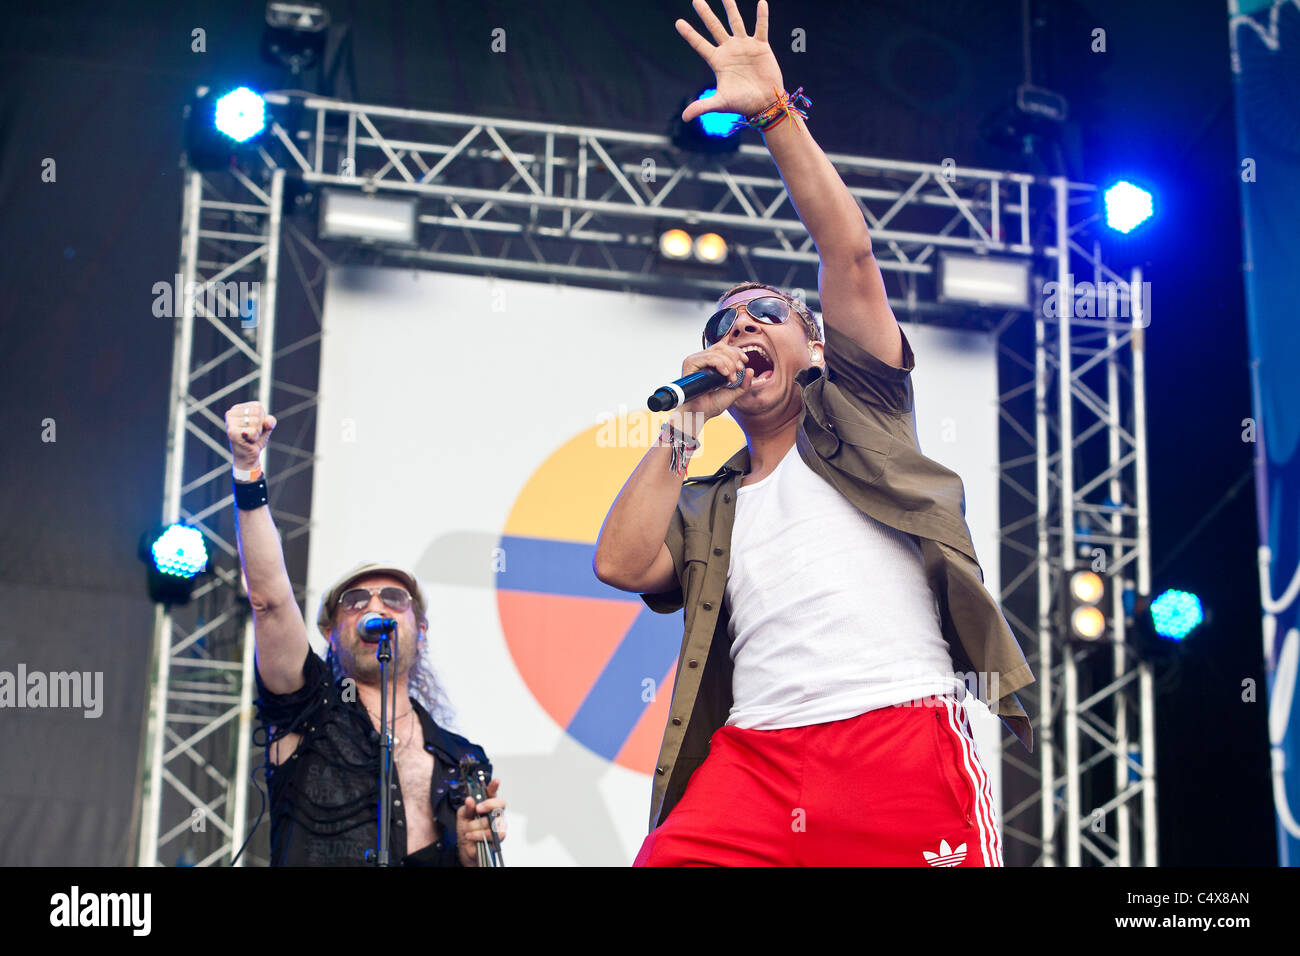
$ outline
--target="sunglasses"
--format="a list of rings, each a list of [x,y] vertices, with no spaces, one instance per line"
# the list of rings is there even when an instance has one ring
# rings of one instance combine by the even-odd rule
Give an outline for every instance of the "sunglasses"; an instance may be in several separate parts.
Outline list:
[[[386,586],[381,588],[354,588],[343,593],[339,600],[339,607],[348,612],[354,612],[365,608],[370,602],[373,595],[377,593],[386,607],[397,612],[405,612],[411,606],[411,595],[403,589],[395,586]]]
[[[743,303],[716,312],[707,321],[702,337],[704,347],[708,348],[725,338],[733,326],[741,311],[757,321],[771,325],[780,325],[789,320],[792,311],[789,303],[784,298],[764,296],[755,298]]]

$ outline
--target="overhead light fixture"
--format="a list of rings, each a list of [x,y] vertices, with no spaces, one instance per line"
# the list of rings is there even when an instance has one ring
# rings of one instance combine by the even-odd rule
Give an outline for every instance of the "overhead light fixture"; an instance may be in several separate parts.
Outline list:
[[[321,4],[311,3],[269,2],[265,14],[266,27],[262,39],[262,54],[264,59],[274,64],[287,66],[295,75],[311,68],[319,62],[323,54],[330,19],[328,11]]]
[[[1078,571],[1071,576],[1071,592],[1076,600],[1089,604],[1096,604],[1104,594],[1104,584],[1100,575],[1092,571]]]
[[[988,256],[951,253],[941,253],[939,260],[938,297],[941,301],[958,302],[981,306],[1030,309],[1030,284],[1031,264],[1029,260],[994,258]]]
[[[246,87],[240,87],[216,99],[214,110],[214,124],[219,131],[239,143],[243,143],[262,132],[265,125],[265,101],[261,96]]]
[[[1178,589],[1168,589],[1155,596],[1137,594],[1135,590],[1125,593],[1125,607],[1134,628],[1136,645],[1141,655],[1150,661],[1173,661],[1180,655],[1189,637],[1213,619],[1213,613],[1196,594]]]
[[[682,262],[690,260],[710,266],[717,266],[726,262],[728,255],[728,243],[722,236],[711,232],[694,237],[682,228],[671,228],[661,233],[658,245],[660,255],[667,260]]]
[[[693,248],[693,242],[691,237],[686,231],[679,229],[670,229],[661,234],[659,242],[659,248],[661,255],[670,260],[685,260],[691,256]]]
[[[1064,123],[1068,117],[1068,102],[1063,96],[1050,90],[1027,83],[1022,83],[1016,89],[1016,107],[1025,116],[1038,118],[1054,124]]]
[[[1076,637],[1086,640],[1095,640],[1102,636],[1105,631],[1106,623],[1104,614],[1096,607],[1087,606],[1076,608],[1071,614],[1071,628]]]
[[[210,569],[210,556],[204,536],[197,528],[181,523],[157,527],[141,537],[137,556],[147,565],[149,594],[153,601],[165,604],[184,604],[189,601],[196,578]]]
[[[1163,592],[1152,601],[1149,607],[1153,627],[1157,636],[1174,641],[1182,641],[1205,620],[1204,608],[1198,596],[1190,592],[1174,589],[1170,589]]]
[[[358,239],[375,242],[409,245],[415,245],[417,232],[416,199],[381,197],[345,190],[324,190],[322,194],[319,234],[324,239]]]
[[[702,133],[711,138],[724,138],[729,136],[735,122],[743,118],[739,114],[719,112],[708,112],[697,117]],[[708,88],[700,92],[698,99],[708,99],[717,94],[717,88]]]
[[[695,99],[708,99],[716,94],[716,88],[709,87],[700,91],[698,95],[681,101],[676,114],[670,123],[669,138],[677,148],[686,151],[718,155],[737,152],[740,145],[740,133],[729,135],[733,123],[741,118],[739,114],[714,112],[701,114],[688,122],[682,122],[681,115]]]
[[[977,122],[977,130],[981,138],[1002,149],[1018,153],[1058,139],[1063,125],[1069,116],[1069,104],[1061,94],[1029,83],[1020,83],[1012,94],[1003,98]]]
[[[1120,233],[1127,234],[1152,217],[1154,210],[1152,193],[1127,181],[1122,180],[1109,187],[1104,193],[1104,201],[1107,225]]]
[[[715,233],[705,233],[694,240],[693,247],[693,254],[698,261],[715,265],[725,262],[728,252],[728,246],[725,240],[719,235]]]
[[[1107,617],[1101,606],[1106,594],[1106,580],[1099,574],[1090,570],[1074,571],[1070,576],[1067,589],[1067,601],[1069,630],[1074,639],[1087,642],[1099,640],[1105,635],[1108,626]]]
[[[184,129],[186,161],[190,168],[198,170],[226,169],[236,160],[250,158],[265,138],[269,119],[268,107],[263,97],[246,85],[219,93],[206,86],[199,86],[186,106]]]

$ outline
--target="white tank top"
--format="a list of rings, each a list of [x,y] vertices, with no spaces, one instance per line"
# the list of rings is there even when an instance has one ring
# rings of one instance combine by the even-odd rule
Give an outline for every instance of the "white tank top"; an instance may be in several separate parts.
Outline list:
[[[725,598],[730,614],[733,702],[727,724],[747,729],[777,729],[831,722],[937,693],[964,697],[965,683],[955,674],[947,643],[943,640],[937,601],[927,582],[918,538],[894,529],[864,514],[805,464],[794,445],[772,473],[757,483],[739,486]]]

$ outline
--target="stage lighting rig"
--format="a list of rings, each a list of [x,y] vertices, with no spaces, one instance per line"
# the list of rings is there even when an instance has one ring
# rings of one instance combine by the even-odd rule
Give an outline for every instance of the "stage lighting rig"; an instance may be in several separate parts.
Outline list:
[[[1127,235],[1140,225],[1152,218],[1154,211],[1153,197],[1150,192],[1125,180],[1121,180],[1104,191],[1104,199],[1106,222],[1111,229]]]
[[[1013,95],[997,109],[980,120],[978,130],[984,140],[1008,151],[1028,155],[1037,150],[1041,144],[1058,140],[1069,115],[1068,101],[1060,94],[1026,82],[1018,85]]]
[[[711,232],[694,237],[683,228],[671,228],[661,234],[658,245],[659,252],[663,259],[675,262],[694,262],[709,266],[717,266],[726,262],[728,255],[728,243],[722,236]]]
[[[267,25],[263,34],[261,48],[263,58],[272,64],[287,66],[295,76],[316,66],[322,58],[330,21],[329,13],[321,4],[278,2],[267,3],[265,17]]]
[[[710,98],[717,93],[716,88],[706,88],[694,97],[682,101],[670,126],[670,139],[677,148],[684,151],[715,155],[732,154],[740,148],[739,134],[728,135],[735,121],[742,119],[737,113],[703,113],[685,124],[681,119],[681,113],[696,99]]]
[[[214,124],[217,130],[236,142],[242,143],[258,135],[265,126],[265,102],[262,97],[246,87],[240,87],[218,98],[215,103],[214,112]]]
[[[691,237],[684,229],[669,229],[661,234],[658,247],[661,255],[666,259],[673,261],[683,261],[689,259],[693,245]]]
[[[1190,592],[1176,589],[1167,589],[1150,602],[1148,610],[1151,617],[1152,628],[1156,636],[1168,640],[1178,642],[1186,638],[1206,620],[1204,607],[1198,596]]]
[[[1090,570],[1078,570],[1072,572],[1068,578],[1064,605],[1068,633],[1071,639],[1080,642],[1091,643],[1106,639],[1110,627],[1104,608],[1108,590],[1106,580],[1101,574]]]
[[[417,244],[418,230],[417,199],[402,197],[384,197],[344,190],[322,190],[318,234],[323,239],[354,239],[369,243],[384,243],[411,246]]]
[[[198,529],[188,525],[177,523],[157,527],[143,535],[139,543],[138,555],[148,568],[148,587],[151,600],[167,605],[188,603],[196,577],[210,570],[210,555],[205,539]]]
[[[1008,308],[1027,310],[1031,305],[1031,261],[1027,259],[1015,259],[955,253],[940,253],[938,270],[938,297],[941,302],[954,302],[986,307]]]
[[[1166,589],[1154,597],[1128,592],[1124,594],[1126,611],[1130,614],[1138,649],[1143,656],[1151,660],[1171,660],[1181,653],[1185,642],[1212,619],[1212,613],[1196,594],[1179,589]]]
[[[267,133],[268,117],[266,103],[259,94],[244,86],[218,93],[207,86],[199,86],[185,111],[184,134],[186,158],[190,168],[200,170],[227,169],[233,160],[253,154]]]
[[[711,265],[719,265],[726,261],[728,250],[726,240],[716,233],[705,233],[694,240],[692,251],[696,260]]]

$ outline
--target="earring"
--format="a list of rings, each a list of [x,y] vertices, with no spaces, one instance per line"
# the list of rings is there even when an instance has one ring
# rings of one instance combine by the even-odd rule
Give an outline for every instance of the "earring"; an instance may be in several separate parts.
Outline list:
[[[809,348],[810,354],[813,361],[819,361],[821,358],[821,351],[818,347],[810,345]]]

